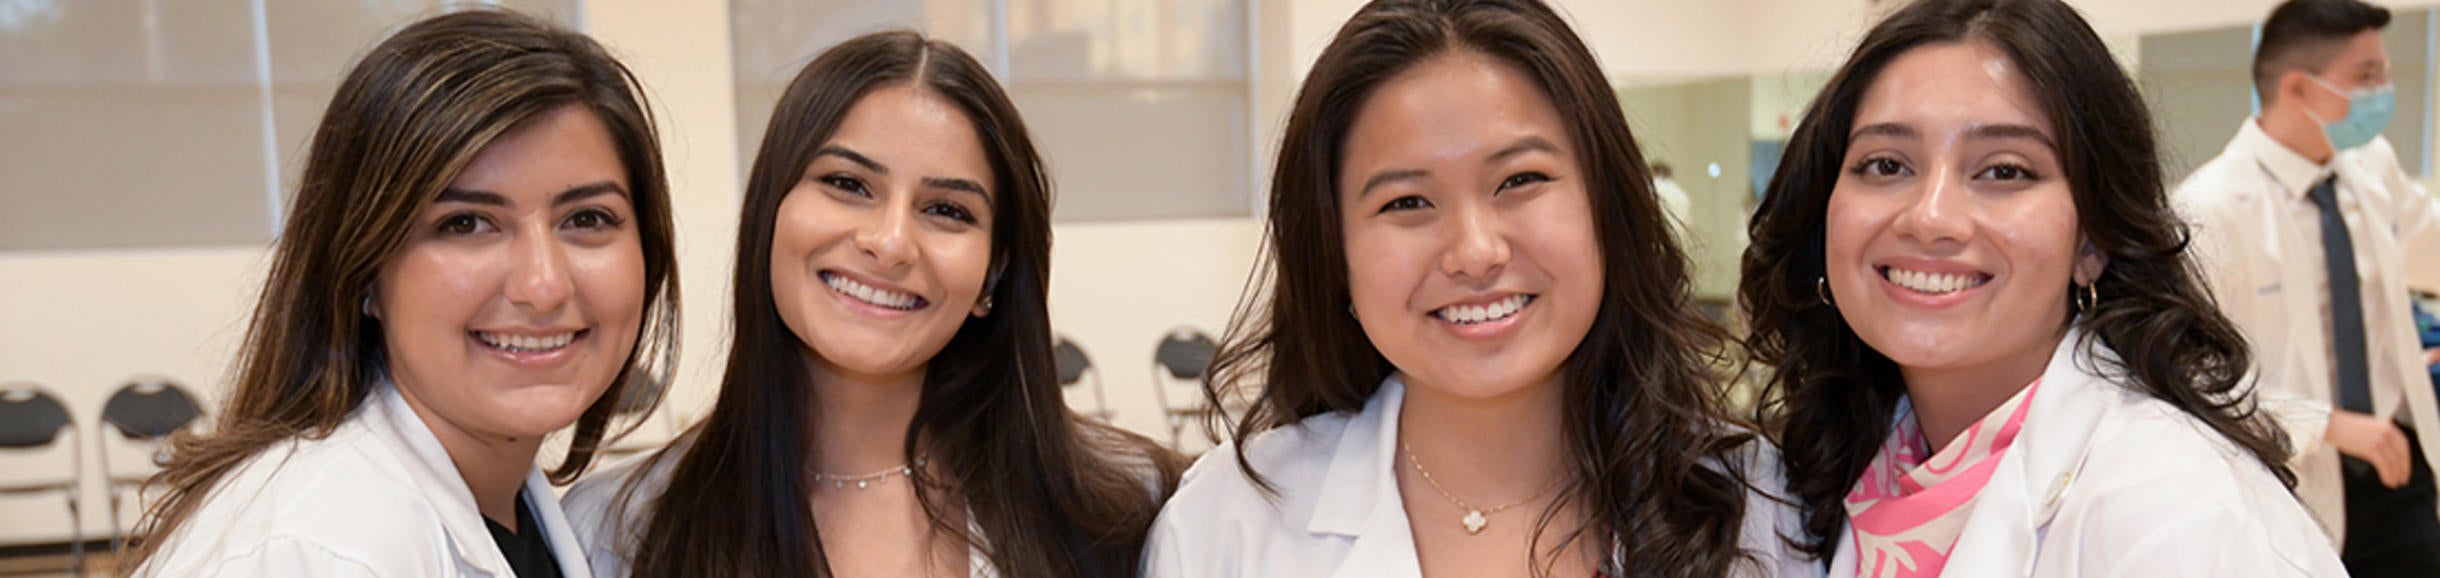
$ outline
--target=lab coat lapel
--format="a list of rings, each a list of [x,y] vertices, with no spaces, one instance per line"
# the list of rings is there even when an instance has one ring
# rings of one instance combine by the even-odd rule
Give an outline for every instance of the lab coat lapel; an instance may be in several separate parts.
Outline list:
[[[563,576],[593,576],[581,544],[575,535],[556,496],[551,492],[548,480],[538,469],[530,473],[521,494],[531,507]],[[534,531],[528,528],[521,531]]]
[[[1395,375],[1385,382],[1361,414],[1347,425],[1334,455],[1308,532],[1343,535],[1354,538],[1346,557],[1331,574],[1332,578],[1421,577],[1418,554],[1393,471],[1397,448],[1397,425],[1403,398],[1403,382]]]
[[[2104,360],[2115,361],[2115,355],[2096,341],[2086,348],[2082,330],[2070,329],[2061,341],[2041,378],[2042,386],[2035,392],[2020,434],[1975,500],[1971,515],[1944,569],[1944,574],[1964,576],[2030,576],[2047,526],[2056,513],[2059,499],[2070,487],[2089,447],[2090,436],[2118,388],[2095,374]]]
[[[507,562],[492,540],[471,492],[435,435],[415,413],[395,387],[384,382],[378,395],[379,405],[367,412],[378,438],[386,441],[405,464],[411,481],[437,511],[453,549],[455,564],[494,576],[512,575]],[[557,532],[552,535],[554,552],[569,576],[586,575],[571,571],[584,569],[581,552],[563,549],[573,545],[573,537],[567,537],[567,524],[555,501],[536,500],[534,506],[538,514],[545,510],[543,503],[552,504],[548,514],[556,519]],[[571,555],[578,565],[567,565]],[[555,525],[546,521],[546,528]]]

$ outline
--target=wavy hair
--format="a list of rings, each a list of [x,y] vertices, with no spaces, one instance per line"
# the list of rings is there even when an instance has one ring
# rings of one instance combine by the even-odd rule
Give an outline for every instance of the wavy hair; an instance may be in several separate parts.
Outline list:
[[[2058,0],[1924,0],[1907,5],[1874,27],[1805,112],[1751,224],[1739,295],[1752,325],[1746,348],[1760,364],[1771,366],[1758,416],[1780,440],[1789,493],[1802,508],[1806,534],[1795,545],[1825,558],[1846,517],[1840,501],[1883,443],[1905,388],[1896,363],[1861,341],[1836,310],[1817,296],[1816,279],[1824,275],[1826,210],[1843,165],[1858,107],[1878,74],[1891,62],[1917,46],[1980,41],[1998,49],[2016,64],[2050,123],[2083,236],[2108,257],[2095,285],[2098,301],[2081,317],[2036,330],[2061,330],[2072,322],[2118,354],[2118,362],[2103,368],[2135,389],[2174,405],[2251,454],[2287,485],[2294,485],[2283,434],[2245,403],[2250,353],[2242,336],[2209,296],[2188,250],[2190,233],[2168,202],[2150,113],[2131,82],[2080,14]]]

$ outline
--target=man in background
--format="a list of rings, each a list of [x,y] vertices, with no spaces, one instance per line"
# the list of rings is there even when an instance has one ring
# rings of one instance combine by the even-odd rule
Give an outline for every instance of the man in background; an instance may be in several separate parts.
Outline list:
[[[2300,480],[2296,492],[2339,546],[2349,571],[2357,577],[2440,576],[2440,510],[2430,465],[2439,436],[2417,436],[2417,427],[2440,427],[2409,302],[2409,289],[2440,290],[2440,206],[2401,170],[2392,146],[2378,136],[2395,106],[2380,31],[2389,23],[2390,11],[2355,0],[2292,0],[2278,6],[2263,27],[2252,72],[2262,111],[2245,122],[2225,151],[2188,177],[2174,195],[2190,221],[2216,300],[2254,346],[2260,405],[2288,431]]]

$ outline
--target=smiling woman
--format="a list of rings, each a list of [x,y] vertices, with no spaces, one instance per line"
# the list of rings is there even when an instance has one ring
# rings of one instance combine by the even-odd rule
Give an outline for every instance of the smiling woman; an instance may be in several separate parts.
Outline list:
[[[1067,410],[1055,371],[1047,298],[1050,250],[1050,184],[1022,119],[992,76],[963,49],[905,30],[860,35],[824,52],[804,67],[779,101],[748,180],[736,254],[734,342],[713,413],[666,449],[579,484],[566,496],[571,519],[587,539],[593,567],[603,576],[695,577],[916,576],[1102,577],[1134,575],[1146,530],[1183,466],[1169,449]]]
[[[2245,342],[2207,299],[2187,251],[2187,232],[2170,210],[2144,102],[2081,16],[2059,0],[1918,0],[1876,26],[1807,111],[1754,219],[1740,295],[1753,320],[1749,349],[1772,369],[1763,418],[1784,441],[1789,490],[1806,511],[1801,545],[1831,560],[1831,576],[1956,575],[2329,576],[2344,570],[2284,484],[2290,480],[2281,433],[2252,411],[2243,380],[2250,362]]]
[[[213,433],[179,440],[169,467],[156,481],[169,491],[148,515],[129,567],[146,576],[591,576],[535,458],[546,435],[575,425],[568,457],[549,478],[565,482],[585,469],[608,428],[623,387],[661,373],[674,344],[676,286],[668,192],[652,125],[631,74],[588,38],[524,16],[492,10],[438,16],[408,27],[375,48],[351,70],[323,119],[238,363],[238,380]]]

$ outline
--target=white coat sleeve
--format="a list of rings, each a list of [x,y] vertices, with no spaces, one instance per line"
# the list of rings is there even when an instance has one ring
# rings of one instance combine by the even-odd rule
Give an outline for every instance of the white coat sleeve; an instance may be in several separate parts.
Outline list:
[[[2247,516],[2237,507],[2224,507],[2195,512],[2157,526],[2134,541],[2121,545],[2087,548],[2075,575],[2114,578],[2302,578],[2345,577],[2344,570],[2316,564],[2315,553],[2280,551],[2259,522]],[[2335,560],[2335,556],[2323,556],[2320,560]],[[2327,546],[2317,541],[2314,546]]]
[[[1184,551],[1181,537],[1178,530],[1171,520],[1164,516],[1153,527],[1147,538],[1143,560],[1142,577],[1147,578],[1199,578],[1209,576],[1227,576],[1225,569],[1205,568],[1203,564],[1189,564],[1187,560],[1189,553]]]
[[[343,556],[319,545],[295,538],[276,537],[264,541],[248,551],[236,553],[220,559],[210,567],[191,574],[179,573],[186,576],[231,577],[307,576],[337,578],[372,578],[383,576],[364,561]]]

